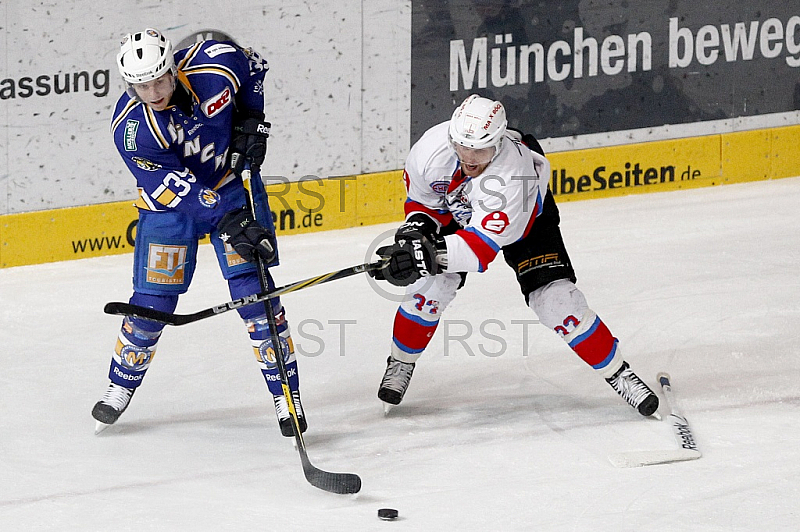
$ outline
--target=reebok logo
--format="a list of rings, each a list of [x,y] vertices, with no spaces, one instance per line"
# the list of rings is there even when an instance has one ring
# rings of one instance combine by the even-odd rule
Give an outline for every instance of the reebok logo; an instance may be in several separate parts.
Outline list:
[[[682,441],[681,447],[685,449],[698,450],[692,434],[689,428],[688,423],[683,417],[675,414],[671,414],[674,417],[673,424],[677,433],[680,437]]]
[[[113,369],[114,373],[120,378],[125,380],[134,382],[139,381],[143,378],[143,375],[131,375],[123,373],[120,369],[115,366]]]
[[[280,375],[278,374],[274,374],[264,373],[265,380],[272,382],[276,382],[280,381]],[[292,369],[289,369],[287,373],[287,377],[292,377],[296,375],[296,371],[293,367]]]

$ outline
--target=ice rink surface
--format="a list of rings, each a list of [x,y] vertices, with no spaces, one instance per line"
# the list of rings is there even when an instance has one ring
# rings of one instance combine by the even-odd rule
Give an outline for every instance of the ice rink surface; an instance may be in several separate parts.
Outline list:
[[[165,331],[148,375],[119,422],[97,437],[89,411],[106,388],[109,362],[121,318],[102,314],[105,302],[129,298],[131,254],[0,270],[0,530],[152,531],[182,530],[469,531],[795,531],[800,520],[800,178],[561,204],[562,228],[581,286],[591,305],[620,340],[621,351],[636,372],[660,393],[655,374],[669,371],[678,402],[692,426],[703,457],[696,461],[629,469],[613,467],[607,457],[621,451],[676,449],[669,423],[641,418],[552,332],[530,323],[536,316],[524,305],[512,273],[500,256],[485,274],[471,274],[419,364],[404,402],[384,418],[376,393],[389,349],[391,325],[397,303],[374,289],[363,275],[295,292],[283,298],[298,347],[303,399],[310,426],[305,438],[312,463],[325,470],[359,473],[363,480],[362,493],[344,496],[318,491],[306,482],[290,439],[281,438],[271,403],[243,327],[235,312]],[[393,224],[280,238],[282,265],[273,271],[279,285],[363,262],[371,243]],[[195,283],[178,308],[190,313],[229,300],[209,246],[202,246]],[[401,518],[391,523],[377,520],[378,508],[397,508]]]

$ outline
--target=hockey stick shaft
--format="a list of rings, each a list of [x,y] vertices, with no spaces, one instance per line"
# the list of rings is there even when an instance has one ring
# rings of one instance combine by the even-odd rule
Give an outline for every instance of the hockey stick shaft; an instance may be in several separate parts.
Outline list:
[[[134,316],[174,326],[179,326],[191,323],[245,306],[262,302],[293,292],[328,282],[345,278],[357,274],[376,270],[381,268],[385,261],[381,260],[375,262],[362,264],[327,273],[279,287],[271,291],[253,294],[218,305],[190,314],[174,314],[124,302],[108,302],[104,308],[105,314]]]
[[[276,322],[275,314],[271,299],[265,299],[263,303],[266,314],[282,390],[289,409],[292,429],[303,468],[304,474],[308,482],[318,488],[329,492],[341,494],[355,493],[359,491],[361,486],[361,479],[357,475],[349,473],[335,473],[324,471],[315,467],[309,460],[299,423],[298,415],[291,392],[283,347]],[[255,221],[259,222],[255,198],[252,187],[252,173],[249,164],[242,173],[243,182],[247,193],[249,206]],[[268,275],[265,262],[260,256],[256,255],[259,280],[262,292],[268,292]]]
[[[680,447],[700,454],[692,431],[687,420],[679,410],[672,390],[670,377],[666,372],[662,372],[657,375],[657,379],[661,386],[668,405],[670,410],[669,420],[672,424],[674,435]]]

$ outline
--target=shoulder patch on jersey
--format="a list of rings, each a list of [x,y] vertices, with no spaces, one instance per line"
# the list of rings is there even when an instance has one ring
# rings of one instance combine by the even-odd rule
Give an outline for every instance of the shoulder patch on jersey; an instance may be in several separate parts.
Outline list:
[[[447,181],[435,181],[430,184],[431,189],[438,194],[443,195],[447,193],[450,183]]]
[[[155,171],[163,167],[162,166],[147,159],[140,157],[136,156],[132,157],[132,161],[141,169],[147,171]]]
[[[244,54],[248,57],[251,75],[255,72],[265,71],[269,70],[268,62],[264,59],[255,51],[249,47],[242,50]]]
[[[137,151],[136,138],[139,125],[139,121],[130,119],[125,123],[124,138],[124,149],[127,151]]]
[[[508,217],[503,211],[495,211],[485,216],[481,223],[482,228],[485,230],[498,235],[502,233],[508,226],[510,222]]]
[[[221,43],[219,44],[215,44],[206,49],[205,53],[208,57],[213,58],[219,55],[227,53],[233,53],[237,49],[230,45]]]
[[[202,112],[210,119],[230,104],[232,100],[231,95],[231,91],[229,87],[226,87],[223,91],[213,96],[201,104]]]

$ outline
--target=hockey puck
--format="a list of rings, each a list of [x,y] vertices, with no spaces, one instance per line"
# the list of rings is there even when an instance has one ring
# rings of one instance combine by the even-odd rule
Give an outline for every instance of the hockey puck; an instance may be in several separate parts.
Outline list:
[[[398,510],[389,508],[383,508],[378,510],[378,519],[389,521],[397,519],[398,515]]]

